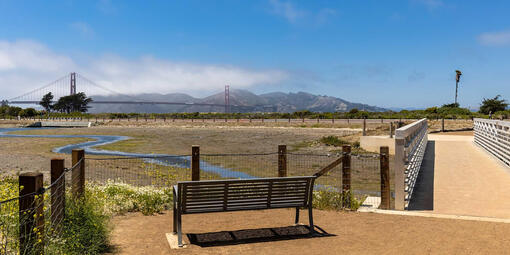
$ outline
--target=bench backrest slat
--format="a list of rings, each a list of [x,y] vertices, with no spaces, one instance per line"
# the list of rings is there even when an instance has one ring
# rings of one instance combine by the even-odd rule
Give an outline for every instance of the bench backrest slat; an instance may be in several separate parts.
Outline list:
[[[265,178],[238,180],[204,181],[186,182],[178,182],[178,205],[183,214],[190,213],[213,212],[278,208],[299,207],[307,207],[310,199],[314,181],[316,177],[312,176],[307,176],[303,177],[293,177]]]

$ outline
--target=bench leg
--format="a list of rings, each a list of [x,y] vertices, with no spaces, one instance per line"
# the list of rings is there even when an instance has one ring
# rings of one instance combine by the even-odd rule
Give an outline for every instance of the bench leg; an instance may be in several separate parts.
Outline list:
[[[183,247],[182,238],[182,218],[180,213],[178,213],[177,216],[177,222],[178,238],[178,245],[179,247]]]
[[[177,232],[177,202],[177,198],[175,190],[173,190],[173,233],[176,234]]]
[[[313,216],[312,209],[313,209],[312,205],[309,205],[308,212],[309,216],[310,234],[312,235],[314,232],[314,230]]]
[[[177,233],[177,212],[175,203],[174,202],[173,211],[173,232],[174,234]]]
[[[299,207],[296,207],[295,223],[296,224],[300,223],[299,222],[299,218],[300,214],[299,216],[300,211],[299,213]]]

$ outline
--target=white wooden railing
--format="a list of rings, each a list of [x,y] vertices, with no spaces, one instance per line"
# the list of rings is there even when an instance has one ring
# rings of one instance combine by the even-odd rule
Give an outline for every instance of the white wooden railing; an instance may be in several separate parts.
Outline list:
[[[504,121],[483,119],[476,118],[474,121],[474,142],[507,165],[510,166],[510,121]]]
[[[395,131],[395,197],[395,209],[400,210],[406,209],[412,196],[417,177],[420,171],[426,148],[428,139],[427,135],[428,129],[427,119],[422,119],[400,128]]]

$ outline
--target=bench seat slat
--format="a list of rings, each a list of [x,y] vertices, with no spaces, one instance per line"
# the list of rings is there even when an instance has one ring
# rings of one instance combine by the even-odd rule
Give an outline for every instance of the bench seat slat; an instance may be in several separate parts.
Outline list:
[[[193,206],[207,206],[213,204],[219,204],[224,202],[224,200],[222,199],[216,199],[214,200],[190,201],[188,199],[187,208],[189,208]],[[259,197],[257,198],[253,198],[245,199],[247,198],[229,199],[227,203],[227,204],[242,203],[244,203],[248,201],[260,202],[267,203],[267,197]],[[303,196],[291,196],[287,197],[272,197],[271,202],[277,203],[283,201],[305,201],[307,197]]]
[[[232,180],[205,181],[193,182],[179,182],[178,187],[179,191],[178,196],[181,212],[185,214],[229,211],[250,210],[297,207],[304,207],[308,205],[309,193],[315,177],[309,176],[307,177],[290,177],[266,178],[243,180],[238,179]]]

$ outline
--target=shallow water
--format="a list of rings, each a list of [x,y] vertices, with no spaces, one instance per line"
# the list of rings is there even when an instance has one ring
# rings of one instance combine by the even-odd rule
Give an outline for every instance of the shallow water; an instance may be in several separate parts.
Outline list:
[[[124,136],[100,135],[26,135],[10,134],[9,132],[25,130],[26,132],[27,128],[0,128],[0,138],[86,138],[94,140],[76,144],[71,144],[51,149],[53,152],[58,153],[70,154],[73,149],[84,149],[86,154],[92,155],[115,156],[128,157],[143,158],[146,163],[152,163],[167,166],[173,166],[183,168],[189,168],[190,166],[191,156],[183,156],[163,154],[153,154],[131,153],[118,151],[102,150],[94,148],[95,147],[114,143],[120,141],[130,139],[130,137]],[[240,178],[247,179],[256,177],[245,173],[213,165],[201,160],[200,165],[202,171],[216,174],[223,178]]]

